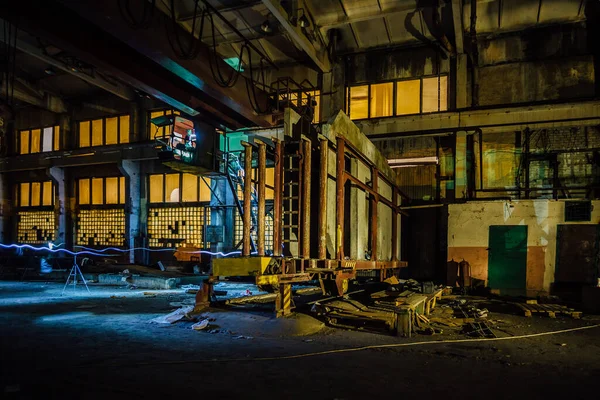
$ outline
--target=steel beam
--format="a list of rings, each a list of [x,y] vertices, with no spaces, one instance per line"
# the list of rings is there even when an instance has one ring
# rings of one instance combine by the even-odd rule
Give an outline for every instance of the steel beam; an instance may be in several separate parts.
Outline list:
[[[320,157],[319,188],[319,213],[318,217],[319,225],[318,238],[319,236],[318,253],[318,259],[325,259],[327,250],[327,203],[328,171],[328,156],[329,148],[327,139],[322,139],[320,142]]]
[[[15,99],[22,102],[56,113],[63,113],[67,112],[67,106],[61,98],[57,96],[38,89],[32,90],[31,84],[29,83],[25,85],[22,82],[16,81],[14,85],[10,84],[8,86],[8,93],[12,93]],[[7,94],[7,85],[5,80],[0,87],[0,93]]]
[[[265,256],[265,231],[266,227],[265,214],[265,200],[266,178],[266,143],[257,140],[258,148],[258,197],[257,236],[258,234],[257,243],[257,248],[258,256]]]
[[[282,251],[282,229],[281,225],[282,207],[282,188],[283,166],[283,143],[279,140],[275,140],[275,155],[274,178],[274,245],[273,254],[276,256],[281,255]]]
[[[244,149],[244,182],[243,215],[242,217],[243,221],[243,245],[242,256],[249,256],[251,252],[251,225],[252,221],[251,216],[251,196],[252,174],[252,146],[248,143],[243,143]]]
[[[277,0],[262,0],[263,3],[271,13],[278,21],[291,38],[312,60],[321,72],[328,72],[332,69],[326,52],[322,50],[317,50],[314,45],[305,35],[302,31],[302,28],[292,25],[289,16]]]
[[[563,104],[548,104],[525,106],[507,107],[426,114],[411,116],[379,119],[375,121],[361,121],[356,123],[360,130],[372,140],[382,139],[392,137],[399,137],[410,134],[428,134],[450,132],[480,128],[486,132],[502,132],[529,129],[539,129],[547,127],[568,126],[574,123],[588,125],[596,125],[600,123],[600,101],[596,101],[561,103]]]
[[[311,170],[312,164],[311,160],[312,146],[310,140],[307,139],[302,141],[303,168],[301,177],[302,181],[302,193],[301,197],[302,201],[302,233],[301,231],[302,239],[302,258],[306,259],[310,259],[310,233],[311,209],[310,205],[311,201]]]
[[[337,137],[336,160],[336,208],[337,212],[336,217],[336,251],[338,260],[344,260],[344,210],[345,200],[344,196],[345,178],[345,139]]]

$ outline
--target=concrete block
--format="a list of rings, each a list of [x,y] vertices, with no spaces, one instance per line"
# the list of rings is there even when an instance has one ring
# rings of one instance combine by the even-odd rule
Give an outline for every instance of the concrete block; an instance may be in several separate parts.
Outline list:
[[[113,285],[120,286],[130,284],[134,285],[140,288],[164,290],[176,288],[178,282],[177,278],[152,277],[136,276],[132,276],[126,281],[122,279],[127,275],[107,274],[100,274],[98,277],[98,283],[106,285]]]

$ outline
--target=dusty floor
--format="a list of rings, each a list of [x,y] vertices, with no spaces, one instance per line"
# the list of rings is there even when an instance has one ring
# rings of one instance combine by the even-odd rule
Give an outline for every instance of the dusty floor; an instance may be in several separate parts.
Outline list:
[[[442,335],[397,338],[390,335],[325,328],[314,335],[279,337],[270,313],[254,311],[239,317],[241,330],[210,334],[191,330],[189,324],[182,323],[164,327],[148,323],[151,319],[174,310],[173,302],[191,301],[192,296],[178,291],[162,292],[153,297],[138,290],[92,286],[91,296],[79,289],[61,298],[62,284],[21,283],[0,281],[0,398],[15,399],[38,398],[84,399],[149,398],[272,398],[348,399],[355,398],[503,398],[587,398],[596,391],[600,370],[600,328],[523,339],[453,343],[438,343],[338,352],[293,358],[289,356],[364,346],[465,339],[464,335],[446,329]],[[500,323],[502,337],[559,330],[600,324],[600,316],[586,316],[582,319],[537,317],[529,318],[511,314],[492,312],[489,318]],[[217,321],[236,321],[236,312],[214,310]]]

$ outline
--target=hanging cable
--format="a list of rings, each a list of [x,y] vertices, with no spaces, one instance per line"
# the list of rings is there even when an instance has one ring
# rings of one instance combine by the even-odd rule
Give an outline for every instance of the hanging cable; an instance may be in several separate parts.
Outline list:
[[[129,0],[117,0],[119,8],[120,13],[122,17],[129,26],[134,29],[146,29],[150,27],[152,19],[154,15],[155,5],[156,0],[149,1],[145,0],[143,2],[143,9],[141,19],[139,20],[135,17],[131,10]]]
[[[209,15],[211,25],[212,47],[211,57],[209,55],[209,63],[212,75],[219,86],[227,88],[235,86],[241,74],[244,51],[250,52],[246,41],[242,46],[238,57],[239,63],[237,68],[233,68],[233,70],[228,77],[224,77],[218,62],[219,59],[216,48],[217,48],[215,26],[212,14]],[[202,38],[202,32],[200,34]],[[207,12],[206,8],[204,11]],[[204,19],[204,13],[203,14]]]
[[[252,52],[248,50],[248,60],[250,75],[246,80],[246,87],[250,103],[254,111],[258,114],[262,114],[266,113],[269,109],[269,105],[267,104],[264,109],[260,107],[256,93],[256,83],[254,79],[254,73],[252,63]],[[260,65],[260,73],[263,79],[263,85],[265,84],[265,80],[263,64],[263,60],[261,58]]]
[[[171,26],[172,32],[169,32],[168,21],[167,24],[167,37],[172,48],[178,58],[188,60],[192,60],[197,57],[201,49],[201,41],[196,39],[195,35],[196,25],[199,14],[198,0],[194,1],[194,11],[192,25],[188,40],[189,40],[188,44],[184,45],[178,32],[180,28],[177,19],[175,11],[175,0],[170,1]],[[204,19],[204,11],[202,14],[200,25],[200,35],[202,34]]]
[[[4,20],[3,23],[3,35],[4,42],[2,62],[2,82],[5,86],[5,92],[3,93],[6,103],[9,107],[14,106],[14,90],[16,63],[16,51],[17,29],[17,25]]]

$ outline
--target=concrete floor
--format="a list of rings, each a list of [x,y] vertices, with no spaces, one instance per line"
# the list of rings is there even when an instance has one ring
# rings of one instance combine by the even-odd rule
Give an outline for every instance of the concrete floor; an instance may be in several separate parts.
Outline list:
[[[278,327],[297,327],[293,319],[280,324],[268,312],[256,311],[242,313],[214,310],[215,324],[224,321],[231,327],[239,320],[239,331],[212,334],[193,331],[186,322],[165,327],[149,323],[151,319],[174,310],[172,302],[192,301],[181,290],[157,292],[156,296],[143,295],[144,291],[92,286],[90,295],[79,289],[61,298],[62,284],[0,282],[0,399],[53,398],[118,399],[147,398],[273,398],[349,399],[356,398],[503,398],[587,398],[596,391],[600,370],[600,328],[517,340],[436,344],[340,352],[294,358],[284,357],[361,346],[466,339],[456,332],[407,339],[381,334],[325,328],[313,335],[277,337]],[[581,320],[566,318],[525,317],[491,312],[490,318],[503,321],[503,336],[527,334],[600,324],[600,316],[586,316]]]

